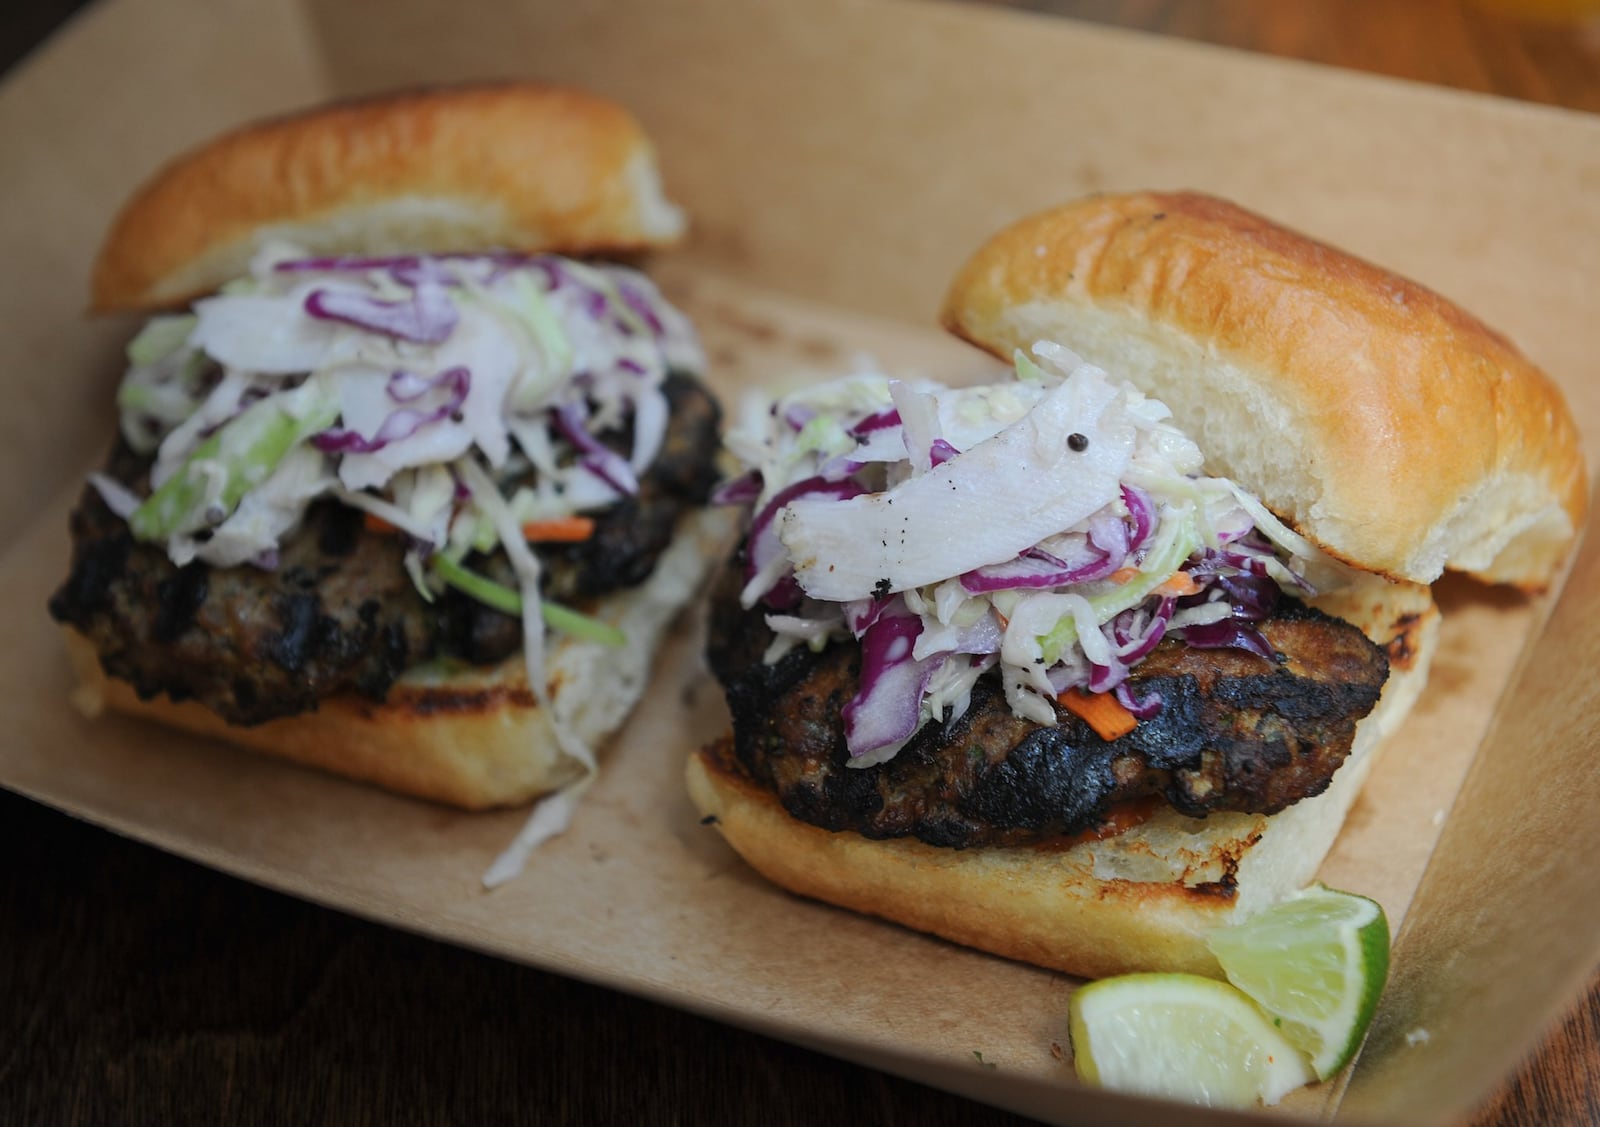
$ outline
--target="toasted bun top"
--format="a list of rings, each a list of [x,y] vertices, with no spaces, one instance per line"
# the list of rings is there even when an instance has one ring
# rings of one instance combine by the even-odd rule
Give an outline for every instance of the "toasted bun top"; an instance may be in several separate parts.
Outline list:
[[[506,84],[429,90],[331,106],[243,127],[185,154],[163,168],[128,201],[111,228],[94,269],[92,295],[97,310],[147,309],[180,304],[244,273],[252,255],[266,239],[282,239],[317,254],[471,251],[491,248],[574,253],[632,250],[669,243],[684,232],[683,216],[663,195],[651,145],[632,116],[617,104],[579,91],[527,84]]]
[[[1043,338],[1059,342],[1166,403],[1208,456],[1208,468],[1250,488],[1278,515],[1337,556],[1364,569],[1429,583],[1447,567],[1534,589],[1550,581],[1585,513],[1588,485],[1576,426],[1558,387],[1504,338],[1438,294],[1221,200],[1193,193],[1094,196],[1018,222],[982,246],[955,278],[940,317],[947,328],[1002,358]]]

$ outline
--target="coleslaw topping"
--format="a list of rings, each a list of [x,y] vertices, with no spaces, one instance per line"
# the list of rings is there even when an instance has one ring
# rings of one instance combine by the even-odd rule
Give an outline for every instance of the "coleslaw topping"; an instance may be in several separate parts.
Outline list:
[[[405,569],[425,599],[450,586],[522,620],[528,682],[547,708],[543,641],[547,627],[609,644],[624,642],[615,628],[541,599],[539,559],[523,540],[522,526],[602,509],[634,493],[665,442],[669,410],[662,383],[670,370],[703,371],[703,358],[691,326],[643,274],[621,266],[588,264],[551,255],[493,253],[431,256],[313,257],[279,244],[258,254],[248,275],[182,314],[156,317],[132,340],[118,399],[122,434],[133,449],[152,458],[148,496],[98,474],[90,481],[138,539],[162,545],[174,563],[275,568],[280,544],[318,498],[333,498],[367,512],[406,538]],[[469,553],[504,550],[518,584],[509,588],[469,569]],[[551,715],[561,747],[593,777],[595,757],[560,716]],[[564,827],[576,794],[565,793],[539,823],[539,839]]]
[[[1343,568],[1228,479],[1203,475],[1200,448],[1171,422],[1167,407],[1054,343],[1041,341],[1015,357],[1015,379],[961,389],[867,373],[801,389],[747,415],[725,441],[747,472],[722,488],[719,499],[753,506],[740,599],[746,608],[762,607],[775,638],[765,657],[771,663],[802,644],[819,650],[838,639],[853,639],[862,649],[861,683],[842,713],[852,766],[866,767],[891,759],[925,722],[960,719],[979,676],[996,669],[1014,713],[1044,726],[1057,723],[1056,698],[1072,690],[1112,694],[1140,720],[1160,712],[1159,693],[1137,696],[1127,680],[1132,669],[1168,635],[1197,647],[1236,647],[1275,657],[1255,625],[1271,614],[1282,590],[1306,596],[1340,583]]]

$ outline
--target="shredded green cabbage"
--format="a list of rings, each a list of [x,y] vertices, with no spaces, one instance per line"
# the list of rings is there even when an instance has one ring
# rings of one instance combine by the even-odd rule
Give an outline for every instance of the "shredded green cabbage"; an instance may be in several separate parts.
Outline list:
[[[146,367],[154,365],[186,345],[190,334],[198,322],[198,317],[192,314],[182,314],[156,317],[149,321],[127,346],[126,353],[130,364],[136,367]]]
[[[1014,358],[1015,373],[1020,381],[1042,383],[1046,380],[1043,371],[1019,348],[1014,351]]]
[[[1098,623],[1103,624],[1120,613],[1143,602],[1160,584],[1173,575],[1200,544],[1192,510],[1177,509],[1172,511],[1160,522],[1138,575],[1105,592],[1086,597]],[[1047,664],[1054,664],[1078,637],[1077,623],[1072,615],[1064,615],[1050,632],[1039,639],[1043,657]]]
[[[138,539],[160,541],[219,522],[212,510],[219,507],[224,515],[233,511],[245,493],[265,481],[292,448],[331,426],[340,415],[337,399],[326,385],[312,379],[291,395],[263,399],[247,408],[191,452],[183,465],[130,515],[129,526]]]
[[[516,616],[522,614],[523,604],[521,593],[479,574],[440,554],[432,559],[432,566],[441,579],[470,597],[505,614]],[[583,639],[618,648],[627,645],[627,636],[621,629],[557,604],[541,601],[540,610],[543,621],[552,629]]]
[[[522,610],[522,598],[519,592],[469,569],[443,555],[436,555],[431,562],[434,571],[448,584],[481,603],[508,615],[519,616]]]
[[[529,274],[517,273],[509,279],[510,293],[502,297],[481,290],[469,291],[503,310],[527,331],[545,361],[537,379],[529,378],[533,373],[525,369],[522,380],[515,386],[512,406],[531,409],[546,402],[572,367],[574,350],[547,297]]]

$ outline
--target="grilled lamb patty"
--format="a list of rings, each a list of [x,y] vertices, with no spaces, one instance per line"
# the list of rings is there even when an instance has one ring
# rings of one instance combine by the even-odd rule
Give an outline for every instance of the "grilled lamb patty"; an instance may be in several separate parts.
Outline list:
[[[50,602],[51,614],[90,638],[108,675],[126,680],[145,698],[164,692],[176,700],[196,699],[234,724],[250,725],[315,709],[323,698],[350,691],[381,701],[401,672],[422,662],[446,656],[481,665],[497,663],[521,649],[521,622],[452,590],[428,604],[403,570],[404,538],[367,529],[362,512],[328,500],[311,505],[301,526],[280,545],[278,568],[174,566],[161,545],[139,543],[90,487],[72,516],[73,559],[69,576]],[[673,373],[663,384],[671,415],[662,451],[641,478],[639,494],[597,515],[595,535],[583,543],[541,549],[546,597],[572,606],[639,583],[649,575],[684,512],[704,503],[714,482],[720,409],[694,378]],[[150,462],[119,442],[106,471],[141,494],[146,491]],[[515,585],[503,551],[469,559],[468,566]],[[631,437],[625,432],[608,437],[626,451]]]
[[[913,837],[943,847],[1026,844],[1096,829],[1114,805],[1154,795],[1191,817],[1224,810],[1272,813],[1321,792],[1349,753],[1356,723],[1373,708],[1388,674],[1387,656],[1354,627],[1286,597],[1259,629],[1279,655],[1276,663],[1238,649],[1195,649],[1172,637],[1162,641],[1129,677],[1136,697],[1157,690],[1165,702],[1159,714],[1116,741],[1104,742],[1085,722],[1057,706],[1058,726],[1048,729],[1012,714],[996,670],[976,682],[967,714],[952,724],[926,724],[892,760],[869,768],[850,768],[841,710],[857,691],[859,647],[836,643],[817,654],[801,646],[770,666],[761,659],[772,636],[760,611],[739,608],[737,568],[729,568],[715,596],[709,644],[710,663],[725,690],[734,725],[732,754],[740,770],[776,794],[792,817],[833,831],[852,830],[871,838]]]

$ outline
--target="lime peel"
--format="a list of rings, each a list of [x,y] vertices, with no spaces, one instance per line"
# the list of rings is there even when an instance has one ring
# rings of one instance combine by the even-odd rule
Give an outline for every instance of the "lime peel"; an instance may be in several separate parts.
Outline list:
[[[1335,1075],[1354,1057],[1369,1025],[1386,980],[1389,962],[1389,928],[1381,906],[1369,899],[1315,885],[1235,926],[1214,932],[1207,941],[1231,983],[1277,1019],[1284,1036],[1308,1056],[1320,1080]]]

